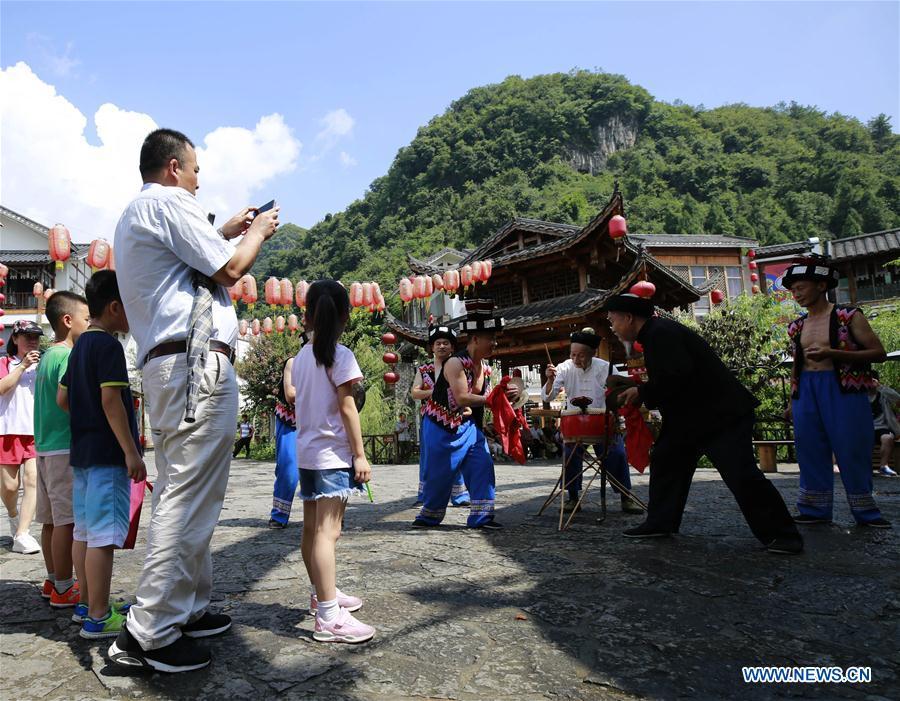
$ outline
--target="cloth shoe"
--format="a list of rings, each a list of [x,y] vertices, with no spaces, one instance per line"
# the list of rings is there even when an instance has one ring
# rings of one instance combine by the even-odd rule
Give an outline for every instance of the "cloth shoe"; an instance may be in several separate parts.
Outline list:
[[[20,535],[16,535],[13,540],[12,552],[27,554],[33,554],[41,552],[40,544],[37,541],[31,534],[26,532]]]
[[[51,593],[49,603],[51,607],[58,608],[67,608],[76,606],[80,601],[80,587],[76,581],[69,589],[62,593],[58,593],[54,587]]]
[[[225,632],[231,627],[232,623],[231,617],[225,614],[219,614],[206,611],[200,618],[181,627],[182,634],[191,638],[198,638],[214,636]]]
[[[339,642],[355,644],[370,640],[375,635],[376,629],[359,621],[345,609],[341,609],[337,618],[329,622],[324,621],[317,616],[313,636],[314,640],[321,642]]]
[[[284,529],[287,527],[287,523],[282,523],[274,519],[270,519],[268,522],[268,529]]]
[[[799,514],[793,517],[795,524],[808,525],[827,524],[831,523],[831,519],[827,519],[813,516],[812,515]]]
[[[629,497],[623,496],[621,500],[621,508],[623,513],[634,514],[640,514],[644,513],[644,510],[637,501]]]
[[[485,530],[492,531],[503,530],[503,525],[493,519],[491,519],[473,528]]]
[[[123,667],[148,669],[170,673],[176,673],[196,670],[208,666],[211,658],[209,651],[189,638],[181,637],[169,645],[145,652],[125,626],[107,651],[111,661]]]
[[[347,595],[342,592],[338,592],[337,597],[338,606],[343,609],[351,613],[357,611],[362,607],[363,603],[361,599],[357,597]],[[317,594],[310,594],[310,600],[309,611],[310,615],[316,615],[318,609]]]
[[[803,549],[803,540],[798,537],[777,537],[767,544],[767,551],[774,554],[782,554],[793,555],[802,553]]]
[[[857,525],[861,527],[873,528],[882,529],[892,529],[892,523],[882,517],[870,521],[864,522],[858,522]]]
[[[643,538],[666,537],[671,536],[671,532],[648,526],[646,522],[645,522],[635,527],[622,532],[625,537],[634,538]]]
[[[79,633],[82,638],[91,639],[95,639],[113,637],[117,637],[124,627],[126,619],[124,615],[110,607],[108,617],[98,620],[86,615],[83,619],[81,629]]]
[[[892,469],[889,466],[885,465],[878,470],[878,474],[885,477],[893,477],[897,476],[897,472]]]

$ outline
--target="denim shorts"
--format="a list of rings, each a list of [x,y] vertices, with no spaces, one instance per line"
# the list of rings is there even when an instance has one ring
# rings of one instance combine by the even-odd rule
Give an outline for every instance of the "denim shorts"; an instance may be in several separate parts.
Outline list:
[[[73,467],[73,490],[72,501],[74,520],[73,540],[87,543],[87,547],[103,547],[112,545],[121,548],[129,531],[131,487],[131,480],[124,466],[96,466],[94,467]]]
[[[364,486],[355,480],[353,468],[316,470],[300,468],[300,489],[299,496],[304,501],[313,501],[325,498],[339,498],[344,499],[356,494],[363,494]]]

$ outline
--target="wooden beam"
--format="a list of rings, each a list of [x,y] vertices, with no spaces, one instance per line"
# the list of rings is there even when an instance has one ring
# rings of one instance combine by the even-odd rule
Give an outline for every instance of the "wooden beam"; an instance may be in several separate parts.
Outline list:
[[[514,355],[525,355],[531,353],[538,353],[544,351],[544,343],[539,342],[526,345],[522,345],[506,347],[499,347],[495,349],[492,356],[493,358],[504,357]],[[568,339],[557,340],[549,341],[545,344],[552,350],[557,349],[566,348],[571,344]]]

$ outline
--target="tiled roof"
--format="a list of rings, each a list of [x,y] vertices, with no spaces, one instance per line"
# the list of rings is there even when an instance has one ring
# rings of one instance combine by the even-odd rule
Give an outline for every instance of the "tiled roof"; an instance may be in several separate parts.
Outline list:
[[[511,231],[520,230],[533,233],[549,234],[565,239],[576,234],[582,229],[578,226],[526,218],[514,218],[467,255],[462,263],[470,263],[476,260],[488,258],[492,247]],[[527,248],[522,251],[534,252],[538,248],[547,244]],[[506,256],[492,257],[493,263],[506,258],[513,253]]]
[[[900,255],[900,229],[893,229],[830,241],[832,260],[842,260],[884,253],[895,253]]]
[[[0,253],[0,262],[9,265],[38,265],[49,264],[51,260],[48,249],[23,249],[25,250],[4,251]],[[71,257],[75,259],[84,258],[87,254],[89,248],[88,244],[73,244],[71,246]]]
[[[758,243],[755,239],[744,237],[738,237],[711,235],[683,235],[661,234],[629,234],[630,238],[648,247],[657,247],[661,246],[670,247],[732,247],[749,248],[753,247]]]
[[[29,228],[41,234],[46,238],[49,238],[48,227],[38,223],[4,206],[0,205],[0,214],[20,223]]]
[[[446,254],[451,253],[457,255],[461,260],[471,253],[471,249],[457,249],[449,247],[445,247],[430,255],[424,260],[407,254],[407,260],[411,270],[419,274],[432,274],[445,272],[443,269],[433,263]]]
[[[758,247],[754,249],[757,259],[764,259],[789,255],[798,255],[810,252],[814,245],[808,241],[802,241],[800,242],[790,242]]]

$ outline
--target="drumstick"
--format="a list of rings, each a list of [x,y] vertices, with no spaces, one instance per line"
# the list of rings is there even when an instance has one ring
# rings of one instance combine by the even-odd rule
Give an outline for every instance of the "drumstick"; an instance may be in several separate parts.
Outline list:
[[[548,363],[552,365],[553,363],[549,349],[547,343],[544,343],[545,350],[548,358]]]

